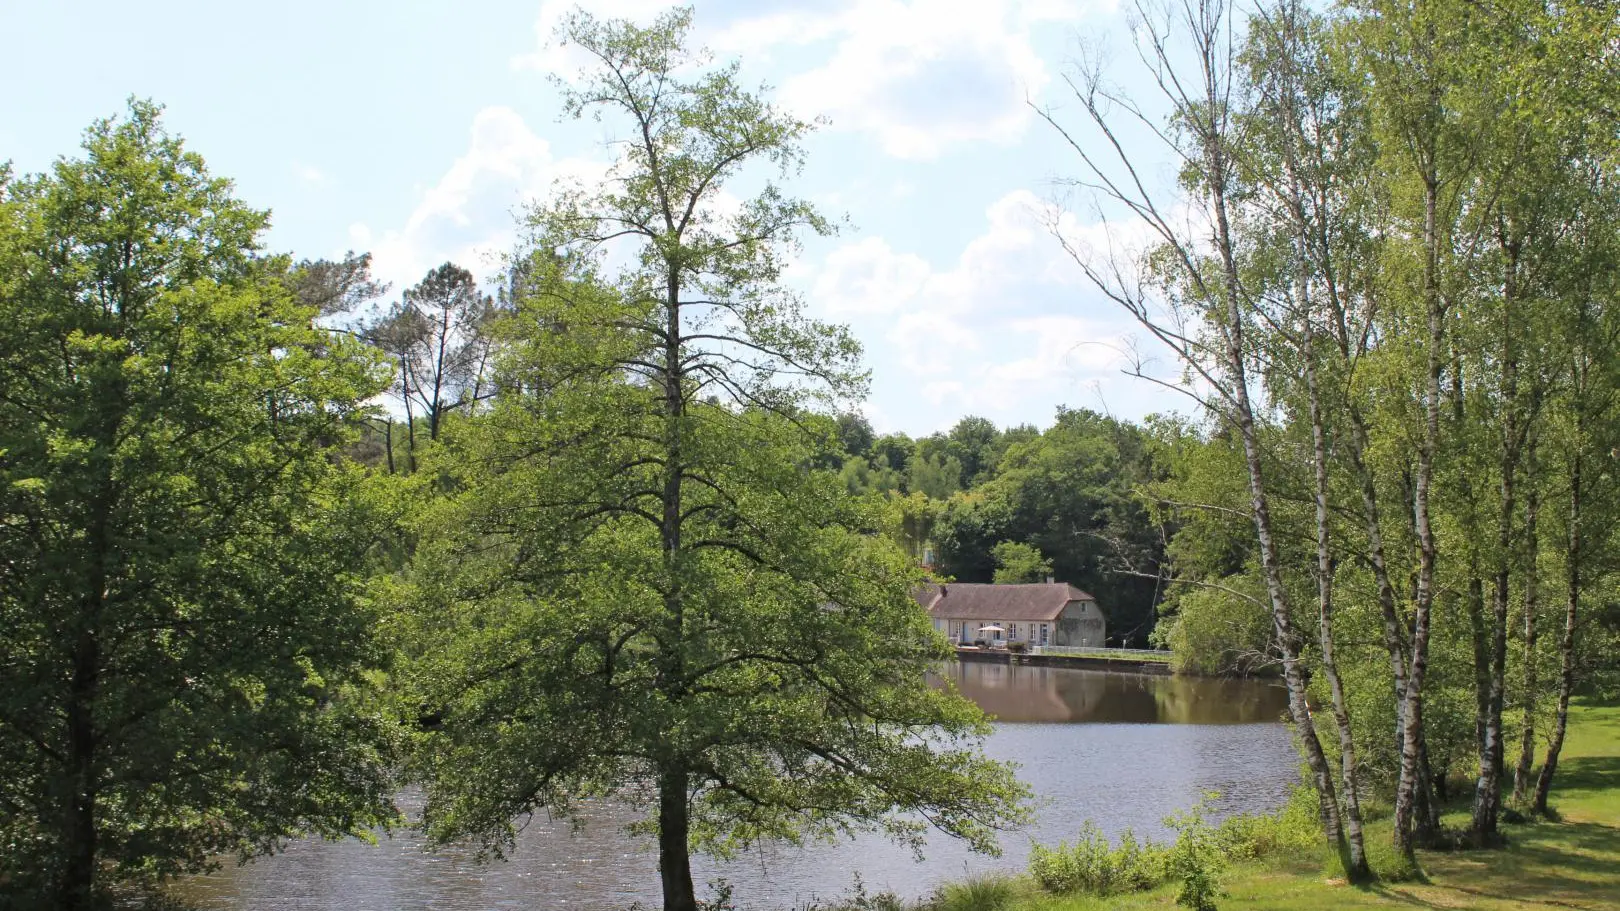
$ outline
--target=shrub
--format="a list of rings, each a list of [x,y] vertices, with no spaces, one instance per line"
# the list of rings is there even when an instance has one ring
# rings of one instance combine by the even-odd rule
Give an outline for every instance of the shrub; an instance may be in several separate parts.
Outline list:
[[[1314,790],[1301,786],[1294,789],[1284,807],[1271,814],[1239,814],[1228,818],[1216,830],[1220,848],[1228,859],[1249,860],[1275,856],[1294,857],[1319,851],[1321,846],[1321,832],[1317,815],[1317,800]]]
[[[1004,875],[986,875],[972,878],[964,882],[949,884],[939,888],[924,906],[929,911],[1000,911],[1011,906],[1019,896],[1019,890],[1014,880]]]
[[[845,897],[831,904],[822,904],[818,901],[813,901],[803,907],[803,911],[908,911],[909,907],[899,896],[891,891],[882,891],[874,894],[867,892],[863,879],[856,873],[850,893]]]
[[[1129,828],[1121,835],[1118,847],[1113,847],[1095,824],[1087,820],[1073,845],[1066,842],[1053,849],[1037,845],[1033,848],[1030,861],[1030,873],[1044,890],[1055,893],[1086,892],[1101,895],[1150,889],[1164,880],[1167,849],[1149,840],[1139,842]]]
[[[1181,882],[1176,903],[1193,911],[1217,911],[1216,899],[1224,894],[1220,887],[1220,877],[1225,865],[1220,836],[1204,819],[1207,798],[1189,810],[1171,815],[1164,823],[1178,832],[1178,838],[1170,850],[1167,866],[1168,876]]]
[[[1022,654],[1028,651],[1028,645],[1024,641],[1018,640],[1013,640],[1008,642],[1007,647],[1008,651],[1013,654]]]

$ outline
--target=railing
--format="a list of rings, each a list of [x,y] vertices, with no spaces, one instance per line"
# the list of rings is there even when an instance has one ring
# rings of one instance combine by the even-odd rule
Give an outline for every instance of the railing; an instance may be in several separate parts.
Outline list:
[[[1126,658],[1152,661],[1167,662],[1171,660],[1172,652],[1165,650],[1151,650],[1097,647],[1063,646],[1046,645],[1033,648],[1032,653],[1036,654],[1114,658]]]

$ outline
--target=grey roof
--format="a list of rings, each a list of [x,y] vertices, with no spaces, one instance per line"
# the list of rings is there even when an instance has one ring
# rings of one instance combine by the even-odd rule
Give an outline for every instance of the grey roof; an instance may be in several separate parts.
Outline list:
[[[1090,594],[1068,583],[1007,584],[951,583],[923,586],[914,595],[933,618],[954,620],[975,619],[1019,621],[1051,621],[1056,619],[1070,601],[1095,601]]]

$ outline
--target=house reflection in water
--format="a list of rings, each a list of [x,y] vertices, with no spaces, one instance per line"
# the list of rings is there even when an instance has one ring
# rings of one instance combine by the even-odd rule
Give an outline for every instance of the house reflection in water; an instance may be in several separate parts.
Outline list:
[[[1286,692],[1281,686],[1258,680],[1217,680],[986,662],[953,661],[939,670],[935,683],[950,682],[1000,723],[1132,723],[1235,724],[1276,722],[1286,709]]]

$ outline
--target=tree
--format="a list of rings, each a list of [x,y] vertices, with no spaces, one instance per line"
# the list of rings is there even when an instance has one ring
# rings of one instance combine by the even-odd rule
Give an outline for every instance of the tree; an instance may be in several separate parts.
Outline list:
[[[348,251],[341,260],[302,260],[294,267],[285,284],[301,304],[311,309],[320,317],[352,314],[360,306],[375,300],[388,292],[389,284],[375,280],[371,273],[371,254]]]
[[[940,532],[941,570],[962,581],[986,582],[995,577],[997,561],[992,549],[1002,541],[1020,541],[1033,546],[1052,560],[1051,574],[1095,594],[1108,617],[1111,635],[1123,641],[1145,639],[1153,626],[1162,549],[1161,537],[1138,497],[1136,488],[1154,479],[1156,468],[1139,429],[1089,411],[1060,408],[1054,425],[1043,434],[1011,433],[1026,437],[998,456],[995,476],[949,502]]]
[[[871,455],[875,462],[880,461],[889,469],[898,472],[904,472],[915,449],[915,443],[903,433],[894,433],[877,437],[872,446]]]
[[[956,457],[941,453],[925,454],[920,447],[908,460],[906,479],[908,490],[922,493],[932,499],[945,500],[961,489],[962,466]]]
[[[717,194],[761,164],[793,171],[807,127],[738,84],[736,64],[715,67],[683,46],[692,13],[678,8],[645,27],[573,12],[560,34],[594,59],[581,81],[561,84],[567,111],[623,120],[617,168],[601,189],[567,188],[533,211],[524,291],[505,327],[497,402],[490,413],[452,435],[443,470],[455,473],[457,493],[424,521],[424,541],[406,593],[418,659],[409,681],[433,719],[417,758],[428,791],[424,821],[433,839],[473,838],[496,854],[512,843],[513,819],[541,809],[566,815],[576,797],[612,794],[648,808],[642,831],[656,833],[665,909],[694,911],[691,851],[727,852],[755,842],[876,829],[913,843],[927,823],[989,851],[995,831],[1017,819],[1020,788],[1008,767],[982,759],[972,747],[983,717],[960,695],[927,686],[924,672],[949,651],[909,593],[922,574],[883,536],[880,502],[849,497],[836,474],[815,467],[833,440],[807,413],[845,402],[863,389],[857,346],[844,329],[811,321],[778,283],[783,254],[799,230],[829,231],[823,217],[770,182],[729,212]]]
[[[416,454],[416,416],[421,414],[430,440],[438,441],[447,413],[473,407],[489,395],[487,377],[492,344],[487,329],[495,311],[491,297],[481,294],[472,273],[448,262],[432,270],[416,285],[404,292],[400,302],[366,330],[367,338],[394,361],[397,368],[392,392],[405,408],[409,451],[413,466]]]
[[[264,854],[298,833],[346,836],[393,818],[383,725],[367,709],[368,675],[383,659],[357,588],[373,522],[330,449],[381,385],[378,366],[360,345],[312,328],[317,311],[300,303],[280,281],[285,266],[256,255],[267,216],[244,205],[161,125],[158,106],[133,101],[126,118],[99,121],[86,132],[83,158],[59,160],[50,173],[0,184],[0,446],[0,836],[0,889],[6,905],[85,910],[113,878],[153,879],[208,868],[221,853]]]
[[[1052,226],[1091,283],[1133,317],[1150,336],[1173,353],[1186,371],[1178,388],[1221,421],[1241,446],[1248,491],[1246,510],[1252,523],[1293,722],[1317,790],[1324,836],[1334,846],[1344,846],[1347,836],[1332,772],[1308,707],[1303,647],[1276,530],[1273,489],[1262,446],[1264,401],[1256,396],[1257,293],[1242,274],[1244,243],[1239,220],[1243,207],[1242,158],[1236,147],[1236,126],[1243,96],[1232,54],[1237,41],[1231,5],[1221,0],[1159,4],[1143,0],[1135,5],[1141,22],[1133,33],[1142,62],[1167,111],[1163,124],[1155,124],[1135,101],[1120,96],[1092,69],[1070,80],[1085,126],[1101,137],[1090,147],[1046,109],[1040,112],[1076,153],[1083,175],[1073,182],[1094,192],[1099,203],[1122,208],[1142,221],[1156,246],[1133,263],[1083,250],[1056,220]],[[1124,152],[1120,134],[1126,124],[1149,127],[1181,165],[1179,197],[1144,184],[1142,172]],[[1349,834],[1354,876],[1366,868],[1354,819]]]
[[[852,456],[864,458],[872,453],[874,438],[874,433],[870,423],[861,413],[847,412],[837,416],[837,430],[839,441],[844,452]]]
[[[952,428],[948,436],[948,452],[957,459],[961,466],[961,482],[964,487],[971,487],[987,479],[993,471],[1000,452],[1001,433],[992,421],[982,417],[969,416],[961,419]]]
[[[1039,549],[1029,544],[1007,541],[996,545],[991,551],[997,565],[993,581],[998,584],[1043,582],[1050,578],[1052,571],[1052,561],[1043,557]]]

